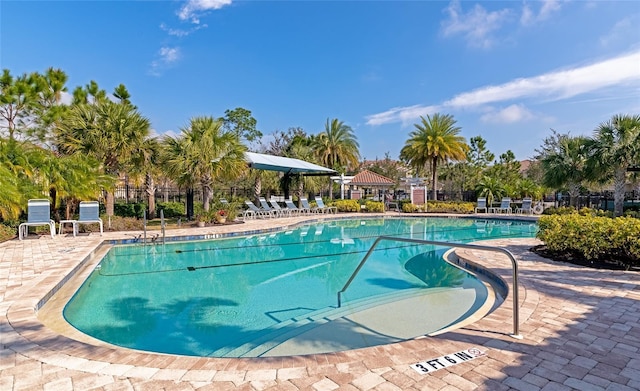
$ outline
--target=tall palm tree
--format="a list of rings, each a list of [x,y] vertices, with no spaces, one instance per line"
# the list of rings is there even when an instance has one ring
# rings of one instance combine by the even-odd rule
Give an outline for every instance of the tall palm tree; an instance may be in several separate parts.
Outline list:
[[[587,167],[588,153],[588,139],[584,137],[571,137],[564,135],[559,138],[557,149],[550,152],[542,158],[541,162],[543,169],[543,181],[545,185],[557,189],[566,187],[570,196],[570,205],[576,206],[581,185],[587,179],[588,173]]]
[[[360,157],[357,139],[351,127],[335,118],[331,120],[327,119],[325,126],[325,130],[312,138],[312,144],[316,155],[321,164],[340,172],[344,172],[355,169],[358,166]],[[333,182],[329,179],[328,187],[330,195]]]
[[[613,177],[614,189],[614,207],[615,215],[620,216],[623,212],[625,187],[627,180],[627,171],[629,167],[640,165],[640,115],[623,115],[619,114],[612,117],[610,121],[603,123],[596,129],[591,146],[593,169],[600,179],[605,179]]]
[[[357,139],[351,127],[336,119],[331,120],[327,119],[325,126],[325,130],[318,135],[314,140],[314,146],[315,152],[321,163],[330,168],[343,171],[349,169],[354,169],[358,165],[360,157]]]
[[[188,127],[182,129],[181,135],[177,138],[165,138],[165,151],[168,155],[167,161],[169,172],[173,173],[176,180],[180,183],[190,186],[198,184],[202,186],[203,194],[204,210],[209,212],[211,200],[213,196],[213,180],[239,177],[247,169],[245,157],[246,146],[242,144],[237,134],[222,129],[222,123],[210,117],[196,117],[191,120]]]
[[[67,154],[79,153],[91,156],[103,164],[106,173],[116,178],[125,173],[136,152],[140,150],[150,133],[150,121],[140,114],[135,107],[129,104],[121,104],[112,102],[107,99],[100,99],[92,104],[78,104],[73,106],[58,127],[57,141],[59,150]],[[114,198],[113,188],[107,190],[106,203],[106,212],[110,217],[114,212]]]
[[[432,176],[432,198],[436,200],[437,194],[437,168],[439,163],[451,160],[459,161],[466,159],[466,154],[469,149],[464,137],[458,135],[461,129],[455,125],[456,121],[452,115],[443,115],[436,112],[433,116],[421,117],[421,124],[415,124],[415,130],[410,133],[410,137],[406,142],[400,153],[400,158],[407,161],[416,168],[419,169],[429,164],[431,168]]]

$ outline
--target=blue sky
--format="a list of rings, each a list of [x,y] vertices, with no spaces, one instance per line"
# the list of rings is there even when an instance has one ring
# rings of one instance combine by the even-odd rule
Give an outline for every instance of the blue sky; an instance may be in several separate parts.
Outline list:
[[[225,110],[240,107],[250,109],[266,139],[275,131],[299,126],[312,135],[323,130],[327,118],[338,118],[354,129],[363,159],[383,158],[387,152],[395,159],[420,117],[437,112],[454,115],[466,138],[482,135],[496,156],[511,149],[519,160],[529,158],[552,129],[574,135],[591,135],[595,128],[615,114],[640,114],[640,1],[243,1],[221,0],[175,1],[0,1],[0,67],[9,69],[14,75],[56,67],[69,74],[69,91],[94,79],[108,93],[123,82],[142,114],[149,118],[156,134],[178,134],[193,116],[223,116]]]

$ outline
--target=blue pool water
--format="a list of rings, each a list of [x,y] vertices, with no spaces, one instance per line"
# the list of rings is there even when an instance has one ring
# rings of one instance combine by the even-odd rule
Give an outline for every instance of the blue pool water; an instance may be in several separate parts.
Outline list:
[[[148,246],[130,245],[113,247],[65,307],[64,316],[70,324],[86,334],[116,345],[155,352],[216,357],[235,355],[238,348],[277,330],[288,332],[303,320],[311,319],[316,314],[337,309],[337,295],[377,237],[381,235],[454,242],[463,242],[502,237],[533,237],[537,226],[530,222],[429,218],[392,218],[325,221],[281,232],[216,240],[185,242]],[[479,297],[486,297],[486,288],[475,277],[441,260],[446,248],[385,241],[380,244],[342,297],[343,309],[352,311],[398,293],[450,288],[474,289]],[[459,311],[471,312],[482,299]],[[425,330],[425,335],[437,330]]]

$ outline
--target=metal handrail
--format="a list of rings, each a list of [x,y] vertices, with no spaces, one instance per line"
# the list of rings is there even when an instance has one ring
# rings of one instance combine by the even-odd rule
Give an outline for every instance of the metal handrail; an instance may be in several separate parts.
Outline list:
[[[161,227],[162,239],[162,243],[165,244],[165,229],[166,221],[165,223],[164,212],[162,208],[160,211]]]
[[[488,251],[499,252],[508,256],[512,263],[513,275],[513,333],[511,336],[512,338],[523,339],[519,332],[519,306],[518,283],[518,265],[516,260],[512,253],[505,249],[495,247],[472,244],[455,243],[438,241],[396,237],[392,236],[380,236],[374,242],[342,289],[338,294],[338,308],[341,308],[341,296],[350,285],[380,241],[385,240],[404,242],[408,243],[425,244],[449,247],[454,248],[463,248]]]

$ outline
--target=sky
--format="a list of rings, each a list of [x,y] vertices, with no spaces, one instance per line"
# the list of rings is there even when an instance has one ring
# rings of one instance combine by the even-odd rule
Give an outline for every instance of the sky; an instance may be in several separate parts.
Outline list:
[[[93,80],[109,93],[120,83],[125,84],[141,114],[150,120],[155,135],[177,135],[196,116],[223,117],[225,110],[241,107],[250,110],[267,143],[274,131],[300,127],[310,134],[323,132],[327,119],[337,118],[355,131],[362,159],[383,159],[387,154],[395,159],[421,118],[436,113],[453,115],[465,139],[481,135],[496,157],[510,149],[519,160],[531,158],[551,131],[590,136],[596,128],[616,114],[640,114],[640,1],[248,1],[226,0],[152,1],[1,1],[0,6],[0,68],[9,70],[14,76],[58,67],[68,75],[69,93]]]

